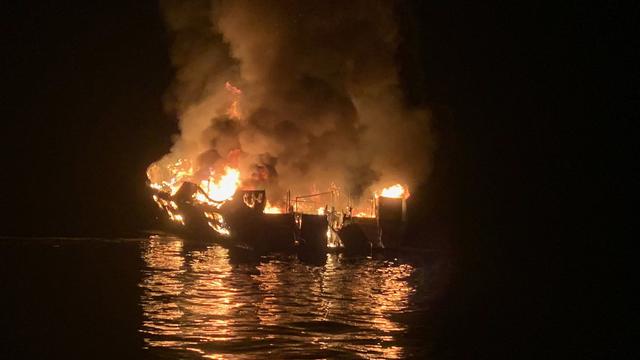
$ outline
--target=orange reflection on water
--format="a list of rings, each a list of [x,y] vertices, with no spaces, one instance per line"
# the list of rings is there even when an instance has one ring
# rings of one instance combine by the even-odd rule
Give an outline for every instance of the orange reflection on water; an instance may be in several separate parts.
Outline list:
[[[330,357],[403,358],[405,350],[398,341],[403,336],[406,326],[394,319],[394,315],[410,310],[409,299],[416,289],[407,279],[417,270],[411,265],[376,259],[348,259],[336,254],[327,255],[326,263],[320,266],[302,262],[293,255],[264,258],[257,264],[231,264],[229,251],[215,245],[188,250],[181,239],[153,237],[143,247],[143,258],[146,265],[141,283],[142,293],[143,323],[141,331],[148,349],[175,352],[176,357],[221,359],[225,358],[262,359],[267,356],[275,358]]]
[[[234,319],[230,314],[236,304],[233,300],[235,290],[228,280],[231,268],[227,260],[227,250],[220,247],[211,247],[185,254],[183,250],[183,240],[175,238],[170,239],[151,238],[143,254],[147,266],[141,286],[143,290],[142,303],[144,318],[142,332],[146,334],[145,341],[149,347],[185,347],[205,341],[226,341],[234,337]],[[165,337],[173,338],[168,341]]]

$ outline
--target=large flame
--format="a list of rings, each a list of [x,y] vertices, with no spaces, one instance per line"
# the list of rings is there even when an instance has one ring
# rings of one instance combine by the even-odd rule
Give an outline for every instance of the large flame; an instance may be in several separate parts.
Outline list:
[[[188,181],[193,175],[193,168],[189,160],[183,159],[179,159],[174,163],[163,167],[157,163],[151,164],[147,171],[147,178],[151,181],[150,185],[153,189],[167,192],[173,195],[178,191],[183,182]],[[165,178],[167,175],[161,174],[164,170],[172,175],[168,179],[158,180],[160,178]]]
[[[228,200],[232,198],[240,184],[240,174],[239,170],[229,167],[225,167],[225,173],[216,181],[215,177],[211,176],[207,179],[201,181],[200,186],[205,192],[210,199],[219,202]]]
[[[231,199],[240,185],[240,174],[239,170],[228,166],[224,168],[222,175],[218,175],[213,171],[208,178],[198,181],[193,177],[194,172],[193,168],[188,160],[180,159],[171,166],[167,166],[166,170],[170,172],[172,176],[166,180],[150,183],[151,188],[174,195],[179,190],[183,183],[188,181],[198,184],[204,193],[199,193],[195,196],[198,201],[202,203],[211,203],[211,200],[218,202],[222,202]],[[150,180],[154,179],[153,172],[158,170],[159,165],[153,163],[148,171],[148,177]]]
[[[402,198],[407,199],[410,195],[408,189],[404,187],[400,184],[395,184],[382,190],[379,196],[383,197],[392,198]],[[378,196],[377,193],[376,196]]]
[[[161,161],[151,165],[147,171],[147,176],[150,181],[150,185],[153,189],[175,195],[184,182],[191,182],[197,184],[203,192],[195,194],[195,199],[201,203],[211,205],[220,205],[220,203],[231,199],[236,192],[241,182],[241,178],[239,170],[230,166],[225,166],[223,172],[210,171],[209,176],[203,179],[201,169],[194,168],[193,163],[194,158],[180,158],[173,163],[167,164]],[[230,83],[226,81],[225,88],[230,93],[231,101],[227,113],[230,118],[235,119],[240,119],[239,99],[242,94],[241,90]]]

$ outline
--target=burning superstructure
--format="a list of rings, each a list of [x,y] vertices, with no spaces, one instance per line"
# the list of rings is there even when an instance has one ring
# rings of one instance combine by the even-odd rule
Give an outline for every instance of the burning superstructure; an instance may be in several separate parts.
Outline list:
[[[174,226],[178,233],[197,238],[257,251],[282,250],[292,249],[297,245],[306,250],[321,254],[329,248],[336,249],[344,248],[348,251],[363,252],[370,251],[372,247],[397,247],[402,233],[406,210],[405,201],[409,193],[399,184],[375,194],[375,215],[360,216],[354,213],[352,207],[348,206],[342,210],[336,210],[335,204],[338,196],[335,191],[297,196],[293,199],[288,195],[286,208],[270,206],[265,190],[240,190],[239,171],[227,167],[221,176],[191,183],[192,169],[180,170],[175,173],[180,179],[174,179],[161,183],[148,183],[153,192],[152,198]],[[318,202],[307,199],[327,197],[327,204],[314,210]]]
[[[385,198],[399,198],[402,205],[408,196],[407,187],[423,180],[429,169],[431,139],[428,110],[406,106],[396,63],[399,38],[392,4],[384,1],[324,2],[224,2],[170,1],[161,2],[173,43],[172,60],[176,69],[176,81],[167,96],[167,106],[178,116],[180,133],[176,136],[170,152],[149,167],[147,173],[156,203],[177,228],[190,228],[193,223],[203,224],[219,238],[243,238],[244,226],[258,227],[278,220],[284,229],[291,222],[302,239],[306,224],[326,222],[323,239],[336,248],[346,245],[339,232],[355,224],[363,229],[374,223],[376,231],[364,231],[373,244],[382,244],[377,221],[387,217]],[[201,216],[202,222],[189,218]]]

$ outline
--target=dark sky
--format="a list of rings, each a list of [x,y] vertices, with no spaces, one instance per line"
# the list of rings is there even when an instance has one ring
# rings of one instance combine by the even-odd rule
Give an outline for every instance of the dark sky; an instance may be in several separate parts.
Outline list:
[[[534,322],[519,334],[507,331],[524,316],[546,318],[569,317],[574,325],[567,329],[561,320],[552,331],[564,332],[567,345],[582,335],[593,336],[588,317],[571,317],[588,305],[559,307],[567,313],[540,301],[540,296],[574,291],[590,298],[599,293],[582,281],[567,287],[558,269],[584,270],[578,265],[569,265],[567,259],[582,259],[587,248],[605,256],[612,251],[603,241],[592,239],[607,215],[605,200],[624,197],[621,176],[609,178],[611,165],[634,151],[623,141],[608,142],[609,137],[629,133],[638,107],[638,38],[630,35],[638,31],[638,6],[624,6],[614,1],[595,9],[576,2],[531,2],[505,3],[448,1],[400,1],[399,15],[405,40],[398,53],[408,100],[433,107],[439,144],[431,186],[415,193],[412,225],[428,224],[429,241],[451,249],[465,274],[474,273],[473,280],[462,280],[449,299],[451,308],[467,309],[465,299],[479,299],[467,310],[445,315],[443,336],[465,332],[477,347],[507,343],[511,346],[539,341],[548,323]],[[156,1],[98,2],[15,2],[3,4],[2,41],[2,175],[0,235],[128,235],[151,226],[151,207],[144,184],[146,166],[168,150],[176,122],[162,110],[162,96],[173,78],[168,56],[169,44]],[[463,327],[464,320],[491,323],[491,330]],[[589,263],[589,269],[607,267],[601,262]],[[606,281],[602,272],[590,282]]]
[[[11,214],[8,223],[0,232],[7,234],[88,235],[133,230],[148,226],[144,187],[146,165],[167,151],[170,144],[170,134],[176,131],[174,123],[162,110],[162,97],[171,80],[171,69],[168,58],[168,46],[158,5],[153,1],[95,4],[91,2],[61,4],[52,0],[15,6],[9,10],[11,20],[3,25],[4,109],[3,136],[8,157],[3,177],[3,213]]]

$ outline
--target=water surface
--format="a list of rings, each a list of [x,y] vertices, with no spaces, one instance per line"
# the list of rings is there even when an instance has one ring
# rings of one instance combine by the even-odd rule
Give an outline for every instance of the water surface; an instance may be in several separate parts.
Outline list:
[[[428,350],[420,331],[425,322],[425,299],[432,295],[433,269],[431,262],[418,256],[413,260],[382,256],[350,258],[337,254],[322,256],[312,262],[300,260],[296,255],[274,255],[257,259],[239,258],[224,248],[214,245],[194,245],[179,238],[153,236],[144,239],[63,238],[0,238],[0,285],[3,290],[0,321],[6,331],[0,342],[0,358],[165,358],[169,359],[362,358],[423,358]]]
[[[143,321],[141,328],[145,346],[153,353],[173,354],[185,357],[255,359],[271,356],[275,358],[327,358],[331,357],[396,359],[419,354],[423,349],[423,343],[405,341],[407,326],[402,319],[420,310],[422,292],[418,288],[425,286],[426,274],[423,264],[409,263],[393,258],[377,257],[348,258],[338,254],[330,254],[319,265],[302,262],[294,255],[277,255],[263,258],[257,263],[235,263],[227,250],[218,246],[207,246],[189,250],[180,238],[154,237],[141,244],[144,263],[141,280]]]

